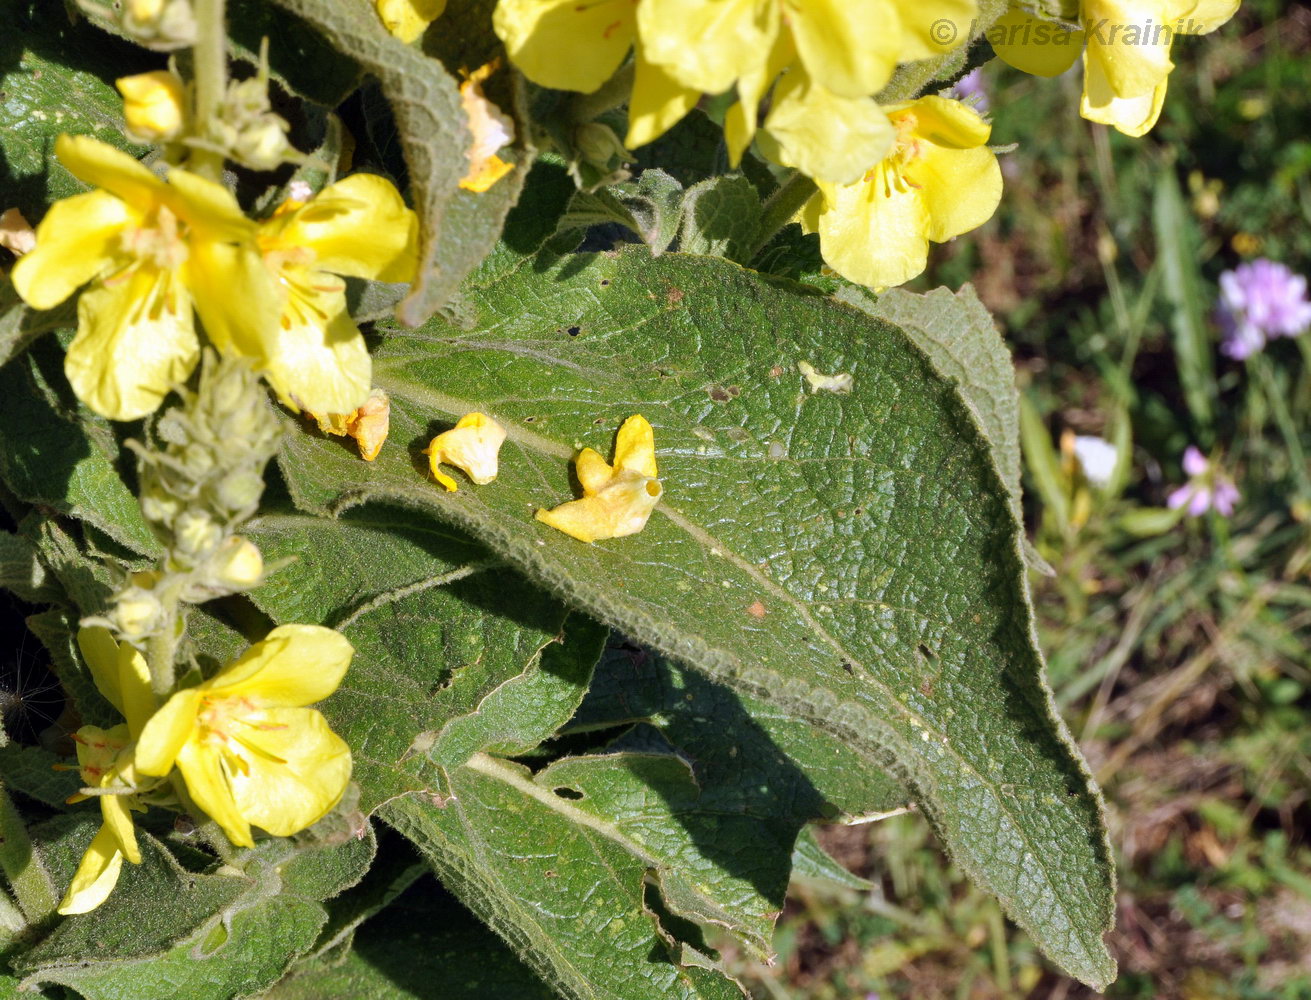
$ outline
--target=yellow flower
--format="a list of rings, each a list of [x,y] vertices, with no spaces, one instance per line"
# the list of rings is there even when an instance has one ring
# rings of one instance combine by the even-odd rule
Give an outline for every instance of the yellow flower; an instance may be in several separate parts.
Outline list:
[[[446,0],[375,0],[375,7],[386,29],[393,35],[407,43],[417,40],[426,30],[429,24],[441,16],[446,6]]]
[[[56,202],[37,228],[36,247],[17,262],[11,276],[18,294],[33,308],[48,310],[68,298],[80,286],[91,283],[78,302],[78,331],[68,350],[64,369],[77,396],[100,415],[119,420],[135,419],[154,411],[166,393],[189,376],[200,355],[192,314],[193,303],[207,323],[210,305],[232,297],[254,257],[254,225],[243,217],[233,195],[222,186],[179,169],[170,170],[168,184],[125,153],[89,137],[61,135],[54,144],[57,157],[73,175],[99,189]],[[261,317],[247,308],[236,321],[240,328],[258,327]]]
[[[180,134],[185,120],[185,101],[182,81],[175,73],[161,70],[120,78],[114,83],[124,98],[124,115],[129,137],[142,143],[160,143],[174,139]]]
[[[345,638],[331,629],[307,625],[279,626],[212,678],[195,687],[176,692],[147,722],[137,743],[136,766],[141,775],[165,776],[176,764],[196,805],[216,821],[235,845],[253,847],[252,824],[278,836],[289,836],[312,825],[339,802],[351,772],[351,752],[318,711],[304,707],[329,696],[340,684],[354,651]]]
[[[458,489],[456,480],[440,471],[440,465],[444,463],[460,467],[477,486],[489,483],[498,475],[498,452],[507,434],[504,428],[491,418],[481,413],[474,412],[461,417],[453,428],[434,437],[423,453],[429,456],[431,473],[438,482],[452,493]]]
[[[117,644],[107,629],[98,626],[80,629],[76,639],[98,689],[127,719],[127,724],[104,730],[94,726],[83,726],[75,736],[79,766],[85,786],[111,791],[98,797],[102,812],[102,826],[86,851],[57,911],[64,915],[84,913],[100,905],[115,887],[124,858],[137,865],[141,860],[130,812],[146,810],[140,798],[155,782],[142,786],[135,766],[133,740],[138,736],[155,707],[147,665],[139,652],[128,643]],[[70,803],[87,798],[80,792],[69,799]]]
[[[462,105],[474,142],[468,153],[470,165],[465,177],[460,180],[460,187],[476,193],[485,192],[513,169],[513,164],[505,162],[496,155],[500,149],[512,142],[514,137],[514,123],[483,95],[481,84],[496,69],[496,63],[492,61],[467,76],[459,88]]]
[[[564,503],[549,511],[540,509],[535,513],[537,519],[583,542],[627,536],[642,530],[663,491],[658,478],[652,426],[640,415],[633,415],[624,422],[617,435],[614,466],[609,465],[594,449],[586,448],[577,456],[575,470],[584,494],[582,498]]]
[[[356,441],[361,457],[366,461],[372,462],[376,459],[389,433],[390,400],[385,391],[379,388],[373,388],[364,404],[348,414],[330,414],[323,416],[307,411],[308,416],[315,420],[320,432],[336,436],[349,436]]]
[[[1084,79],[1080,114],[1089,120],[1109,125],[1130,136],[1141,136],[1152,128],[1159,116],[1173,64],[1169,54],[1175,34],[1207,34],[1231,19],[1240,0],[1082,0],[1079,9],[1079,30],[1068,31],[1014,7],[987,33],[1000,59],[1034,75],[1053,76],[1065,71],[1083,51]]]
[[[231,288],[205,288],[207,301],[222,303],[222,309],[202,313],[207,333],[221,350],[251,358],[286,404],[318,413],[349,414],[368,399],[371,383],[371,362],[363,337],[348,313],[343,275],[392,282],[413,281],[417,266],[417,219],[391,182],[380,176],[360,173],[331,185],[306,201],[289,200],[259,226],[256,241],[263,262],[240,276],[241,295],[234,295]],[[251,313],[269,318],[254,332],[249,331],[248,318]]]
[[[812,231],[819,231],[823,256],[831,267],[848,279],[876,289],[899,284],[921,273],[927,264],[928,241],[943,242],[982,224],[992,215],[1000,199],[1002,180],[996,157],[986,145],[991,128],[974,109],[956,101],[933,96],[886,108],[897,133],[892,154],[869,170],[859,182],[845,186],[819,183],[819,192],[803,210],[803,223]]]

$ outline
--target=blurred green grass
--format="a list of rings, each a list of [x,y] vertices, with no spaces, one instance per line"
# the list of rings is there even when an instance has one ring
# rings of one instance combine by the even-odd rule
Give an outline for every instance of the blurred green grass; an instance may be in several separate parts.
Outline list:
[[[1212,312],[1219,272],[1260,255],[1311,273],[1311,7],[1274,0],[1247,0],[1234,21],[1210,36],[1177,40],[1165,114],[1148,138],[1133,140],[1078,119],[1078,72],[1050,81],[1026,77],[993,61],[985,67],[996,144],[1019,143],[1004,159],[1008,191],[996,219],[946,249],[918,287],[973,281],[1014,347],[1027,409],[1025,450],[1030,534],[1055,575],[1033,575],[1040,628],[1058,703],[1103,785],[1120,872],[1117,925],[1109,940],[1123,971],[1106,996],[1144,998],[1311,998],[1311,554],[1311,335],[1276,342],[1245,364],[1221,356]],[[779,926],[776,966],[740,970],[759,998],[1076,998],[1096,995],[1052,971],[1027,940],[941,856],[922,818],[910,813],[874,825],[820,830],[820,838],[839,859],[875,883],[872,892],[797,883]],[[1185,480],[1179,458],[1189,443],[1220,457],[1244,496],[1232,518],[1179,519],[1163,510],[1167,491]],[[1103,435],[1130,457],[1105,490],[1082,479],[1063,433]]]

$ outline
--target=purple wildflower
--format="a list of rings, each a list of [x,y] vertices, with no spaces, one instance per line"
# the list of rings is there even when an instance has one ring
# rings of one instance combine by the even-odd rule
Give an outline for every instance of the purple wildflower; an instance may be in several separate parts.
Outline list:
[[[955,82],[953,89],[956,99],[964,101],[974,98],[971,102],[974,108],[981,113],[986,112],[989,106],[989,100],[982,76],[981,65]]]
[[[1226,517],[1231,516],[1240,494],[1234,483],[1217,468],[1194,446],[1190,445],[1185,451],[1182,462],[1184,472],[1191,478],[1188,483],[1173,490],[1166,501],[1170,509],[1186,508],[1188,515],[1196,517],[1211,509]]]
[[[1311,326],[1311,302],[1307,298],[1307,278],[1294,273],[1285,265],[1261,258],[1221,274],[1217,318],[1223,334],[1222,351],[1231,358],[1244,359],[1262,348],[1267,339],[1280,336],[1289,337],[1299,335]]]

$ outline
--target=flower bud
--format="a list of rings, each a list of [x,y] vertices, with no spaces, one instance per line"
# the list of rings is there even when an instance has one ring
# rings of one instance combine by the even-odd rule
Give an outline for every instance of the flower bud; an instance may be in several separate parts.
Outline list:
[[[139,43],[156,50],[166,51],[192,45],[196,37],[196,23],[190,0],[126,0],[120,22],[125,33]]]
[[[241,536],[234,536],[229,538],[212,562],[214,582],[231,591],[252,589],[262,583],[264,574],[264,561],[258,547],[248,539]]]
[[[111,617],[120,634],[129,641],[137,640],[152,633],[157,629],[162,613],[161,604],[152,592],[137,586],[130,586],[121,593]]]
[[[182,81],[173,73],[161,70],[119,78],[115,84],[124,98],[124,114],[129,137],[141,143],[160,143],[172,140],[181,133],[185,119],[185,105]]]
[[[178,517],[174,526],[176,546],[180,553],[200,557],[205,555],[217,548],[222,539],[222,530],[212,519],[207,512],[189,509]]]
[[[214,497],[223,512],[232,517],[248,517],[258,503],[264,487],[264,482],[260,474],[252,469],[231,473],[217,484]]]

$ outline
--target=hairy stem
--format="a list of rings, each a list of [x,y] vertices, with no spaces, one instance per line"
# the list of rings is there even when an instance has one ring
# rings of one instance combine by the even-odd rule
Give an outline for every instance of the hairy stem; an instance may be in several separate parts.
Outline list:
[[[161,628],[147,640],[145,654],[154,693],[161,703],[173,693],[176,680],[176,649],[180,630],[179,587],[175,584],[163,588],[157,597],[163,610]]]
[[[194,48],[194,85],[193,128],[198,139],[207,143],[212,142],[214,125],[223,101],[227,85],[226,66],[226,35],[225,0],[196,0],[194,9],[197,23],[197,39]],[[220,181],[224,156],[215,149],[198,146],[192,150],[189,165],[191,170],[214,181]]]
[[[592,121],[600,115],[621,105],[629,100],[635,75],[635,64],[631,61],[619,69],[608,81],[595,91],[589,94],[581,94],[574,98],[570,105],[570,117],[579,123]]]
[[[743,255],[742,263],[750,263],[782,228],[792,221],[805,204],[818,190],[814,181],[799,171],[794,171],[766,201],[763,207],[758,231],[755,238]]]

